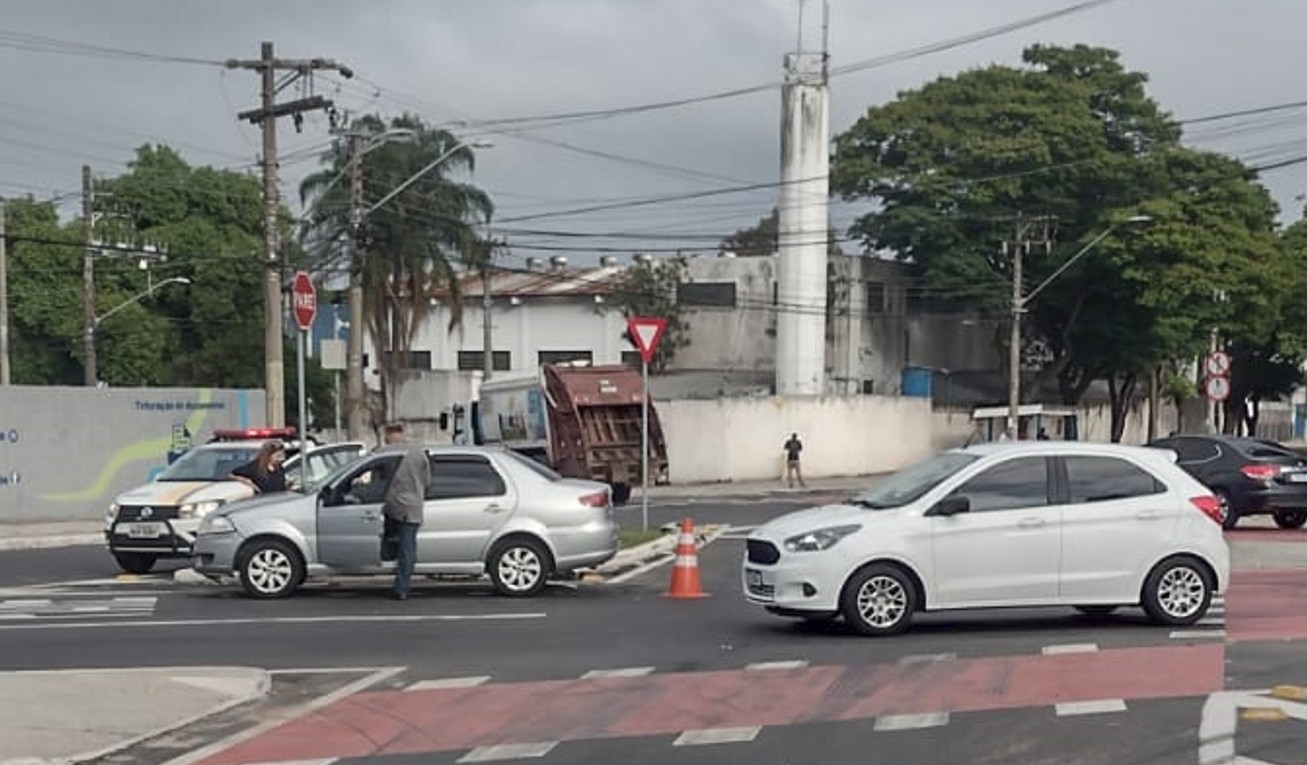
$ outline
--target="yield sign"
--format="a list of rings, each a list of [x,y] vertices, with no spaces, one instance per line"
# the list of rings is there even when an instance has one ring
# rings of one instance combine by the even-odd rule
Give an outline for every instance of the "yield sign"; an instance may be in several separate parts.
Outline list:
[[[666,319],[653,317],[628,317],[628,333],[631,340],[640,353],[643,360],[646,364],[651,362],[660,341],[666,329]]]

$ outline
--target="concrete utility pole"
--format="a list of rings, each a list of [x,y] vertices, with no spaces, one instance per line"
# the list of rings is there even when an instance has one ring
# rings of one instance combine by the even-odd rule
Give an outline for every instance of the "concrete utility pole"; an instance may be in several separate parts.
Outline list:
[[[7,236],[6,205],[5,200],[0,199],[0,386],[8,386],[11,382],[10,354],[9,341],[9,311],[7,265]]]
[[[1021,323],[1028,297],[1023,295],[1024,286],[1023,261],[1024,255],[1029,253],[1034,245],[1042,245],[1046,253],[1051,251],[1052,242],[1051,233],[1052,218],[1047,216],[1023,218],[1019,213],[1016,220],[1014,239],[1003,243],[1003,252],[1013,258],[1009,362],[1009,388],[1008,399],[1009,409],[1006,432],[1009,439],[1014,441],[1020,438],[1019,422],[1021,347],[1022,342]]]
[[[829,120],[828,57],[823,40],[822,53],[813,54],[800,51],[786,56],[782,97],[781,186],[778,233],[779,252],[776,345],[776,394],[781,395],[818,395],[825,392],[825,372],[827,276],[829,165]]]
[[[493,370],[493,336],[492,313],[493,304],[492,289],[492,262],[494,247],[489,219],[487,218],[485,230],[484,251],[483,261],[481,265],[482,271],[483,352],[483,381],[490,380]]]
[[[84,248],[83,255],[84,371],[84,385],[95,386],[98,382],[98,368],[95,331],[94,239],[94,223],[93,186],[91,168],[87,165],[82,166],[82,203]]]
[[[263,134],[262,168],[263,172],[265,291],[265,389],[267,426],[282,427],[285,422],[284,381],[282,268],[277,217],[278,203],[276,118],[290,115],[299,129],[305,112],[330,108],[333,102],[320,96],[311,96],[279,104],[274,101],[278,92],[302,78],[310,78],[315,71],[333,70],[348,78],[353,76],[352,70],[330,59],[279,59],[274,56],[273,43],[264,41],[261,47],[261,57],[256,60],[230,59],[224,63],[228,69],[256,70],[261,76],[261,107],[238,114],[238,118],[261,126]],[[275,75],[280,71],[289,72],[279,85]]]
[[[363,370],[363,279],[364,255],[362,251],[363,239],[362,159],[364,134],[352,132],[348,135],[350,188],[350,242],[351,250],[348,293],[349,331],[346,359],[346,401],[348,433],[351,440],[363,438],[365,428],[363,405],[365,396]]]

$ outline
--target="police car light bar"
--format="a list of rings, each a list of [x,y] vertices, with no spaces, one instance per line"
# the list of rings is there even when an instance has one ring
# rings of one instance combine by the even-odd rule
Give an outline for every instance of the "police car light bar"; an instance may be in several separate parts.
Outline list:
[[[282,438],[293,438],[296,434],[296,430],[293,426],[283,428],[260,428],[238,429],[214,429],[213,434],[214,440],[248,440]]]

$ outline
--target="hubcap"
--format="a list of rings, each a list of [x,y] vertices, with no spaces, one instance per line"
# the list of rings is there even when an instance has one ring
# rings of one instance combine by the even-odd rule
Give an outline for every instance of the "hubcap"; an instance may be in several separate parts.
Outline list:
[[[250,559],[246,567],[246,573],[249,581],[260,592],[270,593],[279,591],[287,586],[292,577],[292,565],[289,557],[277,549],[265,548],[256,552]]]
[[[506,551],[500,558],[498,566],[499,580],[509,589],[515,591],[524,591],[533,588],[542,574],[543,567],[539,557],[533,550],[525,547],[514,547]]]
[[[907,605],[907,594],[903,586],[893,578],[888,576],[875,576],[865,582],[859,590],[857,602],[860,615],[865,622],[874,627],[883,628],[892,626],[902,619],[905,614]]]
[[[1198,572],[1188,567],[1175,567],[1165,572],[1158,586],[1158,602],[1163,611],[1169,616],[1175,618],[1186,618],[1192,616],[1202,607],[1206,594],[1206,584]]]

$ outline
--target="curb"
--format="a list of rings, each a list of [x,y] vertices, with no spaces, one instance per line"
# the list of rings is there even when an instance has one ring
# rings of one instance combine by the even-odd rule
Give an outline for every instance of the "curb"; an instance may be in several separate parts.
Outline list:
[[[669,524],[669,527],[663,527],[664,536],[621,551],[612,559],[589,572],[583,578],[587,581],[602,583],[617,577],[645,567],[652,567],[654,563],[665,558],[669,559],[677,544],[677,530],[668,528],[678,524]],[[703,525],[695,528],[696,548],[701,549],[713,541],[730,527],[724,525]]]
[[[70,547],[102,545],[105,539],[103,534],[76,534],[52,536],[12,537],[0,538],[0,551],[13,551],[47,549]]]

